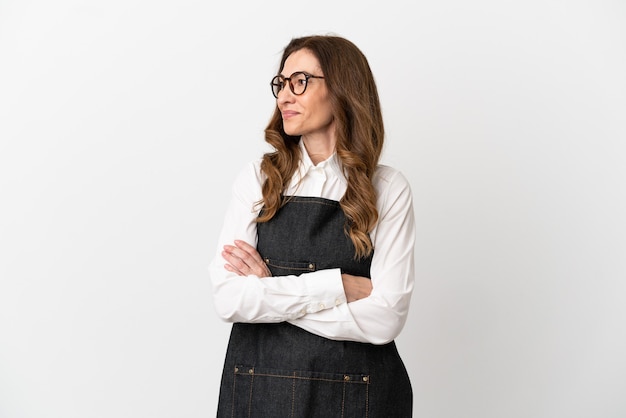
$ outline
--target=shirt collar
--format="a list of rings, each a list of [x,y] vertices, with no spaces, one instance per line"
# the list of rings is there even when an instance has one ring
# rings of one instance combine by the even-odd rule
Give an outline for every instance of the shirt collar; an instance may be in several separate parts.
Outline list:
[[[310,158],[302,140],[300,138],[299,145],[302,157],[299,163],[299,168],[300,178],[303,178],[312,168],[321,168],[325,171],[332,171],[337,176],[341,178],[345,178],[343,171],[341,167],[341,163],[337,155],[336,151],[327,159],[315,165]]]

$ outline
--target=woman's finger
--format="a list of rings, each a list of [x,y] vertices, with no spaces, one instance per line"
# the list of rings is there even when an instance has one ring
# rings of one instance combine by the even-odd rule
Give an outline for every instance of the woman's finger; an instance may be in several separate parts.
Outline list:
[[[230,263],[234,270],[228,270],[235,272],[239,275],[255,275],[258,277],[268,277],[272,275],[267,266],[256,249],[252,246],[244,241],[239,240],[235,240],[234,245],[225,245],[222,256]]]
[[[233,256],[238,258],[247,262],[250,261],[251,263],[254,259],[254,254],[252,254],[244,249],[231,245],[225,245],[224,250]]]
[[[224,267],[226,270],[234,273],[240,276],[246,276],[242,272],[234,267],[230,264],[225,264]]]
[[[242,252],[233,252],[242,258],[248,266],[260,276],[267,276],[269,272],[267,268],[266,264],[256,249],[252,246],[244,241],[239,240],[235,240],[236,248]]]
[[[242,259],[225,250],[222,253],[223,258],[234,268],[239,272],[245,274],[248,266],[247,265]]]
[[[244,252],[257,262],[262,262],[262,259],[256,248],[252,246],[244,241],[238,240],[234,240],[236,241],[234,243],[236,247]]]

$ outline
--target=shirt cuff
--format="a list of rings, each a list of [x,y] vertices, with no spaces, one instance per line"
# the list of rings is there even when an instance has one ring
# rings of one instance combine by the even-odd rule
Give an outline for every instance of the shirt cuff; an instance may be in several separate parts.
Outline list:
[[[310,300],[308,304],[299,312],[303,315],[333,308],[342,304],[346,303],[346,299],[341,276],[341,271],[338,267],[334,269],[327,269],[301,275],[306,281],[306,285],[309,290]]]

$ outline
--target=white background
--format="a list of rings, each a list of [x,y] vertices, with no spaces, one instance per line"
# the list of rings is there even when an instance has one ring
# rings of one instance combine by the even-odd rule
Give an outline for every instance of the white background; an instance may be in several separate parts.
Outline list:
[[[412,183],[418,230],[416,287],[408,323],[397,341],[413,382],[416,418],[622,418],[626,416],[626,29],[626,4],[622,1],[370,1],[242,2],[117,0],[94,2],[74,0],[0,0],[0,418],[197,418],[214,416],[223,356],[230,327],[215,317],[206,267],[213,253],[234,174],[264,151],[263,130],[275,106],[268,83],[276,71],[282,47],[294,36],[330,32],[352,39],[367,55],[379,86],[388,135],[383,161],[402,170]]]

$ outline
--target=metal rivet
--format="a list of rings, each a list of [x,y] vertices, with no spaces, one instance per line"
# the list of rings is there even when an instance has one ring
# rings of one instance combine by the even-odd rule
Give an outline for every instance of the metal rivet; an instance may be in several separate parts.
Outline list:
[[[234,370],[236,374],[238,371],[239,373],[239,368],[237,367],[236,366]]]
[[[344,381],[349,381],[350,379],[351,378],[347,375],[344,375]]]
[[[314,269],[314,264],[310,263],[309,265],[309,269]]]
[[[248,372],[249,374],[253,374],[254,373],[254,369],[249,369]]]
[[[363,380],[364,382],[368,382],[369,379],[368,376],[363,376]]]

